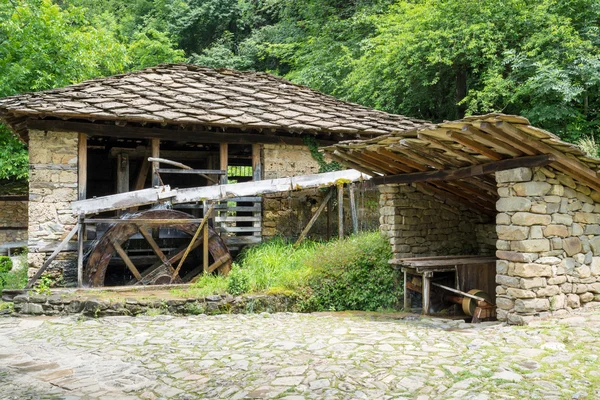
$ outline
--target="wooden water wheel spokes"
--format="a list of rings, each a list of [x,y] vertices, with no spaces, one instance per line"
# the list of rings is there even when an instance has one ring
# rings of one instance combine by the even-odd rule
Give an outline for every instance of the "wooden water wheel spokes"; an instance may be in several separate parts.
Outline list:
[[[115,224],[107,230],[89,254],[84,271],[84,278],[87,285],[96,287],[111,284],[107,278],[107,272],[111,263],[120,262],[124,263],[133,278],[122,277],[124,284],[133,285],[164,284],[194,282],[205,272],[204,258],[213,260],[206,269],[207,273],[217,272],[221,274],[227,274],[231,268],[232,259],[226,246],[218,234],[209,225],[200,229],[200,223],[188,221],[195,220],[193,216],[183,212],[172,210],[148,210],[127,218],[127,222]],[[160,229],[167,229],[178,234],[176,240],[181,245],[167,252],[163,250],[152,233]],[[132,251],[145,251],[151,255],[141,257],[133,255]],[[139,249],[129,248],[134,238]],[[190,257],[195,252],[205,256]],[[177,220],[187,220],[178,224]],[[148,220],[161,220],[153,223]],[[144,259],[144,264],[137,260]],[[128,275],[125,270],[121,275]],[[140,235],[143,240],[139,240]]]

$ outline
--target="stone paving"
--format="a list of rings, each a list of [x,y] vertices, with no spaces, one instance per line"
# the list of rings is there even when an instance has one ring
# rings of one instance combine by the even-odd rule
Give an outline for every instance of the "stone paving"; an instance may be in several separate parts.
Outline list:
[[[307,399],[537,399],[600,399],[600,313],[595,312],[523,327],[487,323],[471,325],[449,320],[409,318],[395,319],[389,316],[287,313],[250,315],[109,317],[101,319],[86,319],[76,316],[49,318],[0,318],[0,399],[199,399],[243,399],[260,398]]]

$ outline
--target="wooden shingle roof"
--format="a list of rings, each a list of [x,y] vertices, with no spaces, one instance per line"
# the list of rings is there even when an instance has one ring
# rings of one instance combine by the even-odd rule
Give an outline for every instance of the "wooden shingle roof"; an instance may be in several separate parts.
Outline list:
[[[596,191],[600,191],[600,159],[587,156],[578,146],[563,141],[552,133],[530,125],[527,119],[519,116],[498,114],[468,117],[458,121],[446,122],[382,136],[368,140],[344,141],[325,148],[332,157],[344,164],[374,177],[373,181],[378,184],[399,184],[414,183],[443,197],[451,198],[479,210],[495,212],[495,203],[498,197],[493,172],[523,166],[539,166],[547,176],[554,177],[554,170],[569,176],[574,180]]]
[[[334,133],[341,138],[371,137],[414,128],[424,123],[424,121],[378,111],[340,100],[308,88],[265,73],[236,71],[228,69],[214,69],[182,64],[168,64],[121,75],[92,80],[63,88],[8,97],[0,100],[0,119],[7,123],[21,136],[26,133],[25,119],[48,117],[83,121],[123,121],[144,123],[155,123],[184,126],[199,125],[214,127],[280,131],[294,133]]]

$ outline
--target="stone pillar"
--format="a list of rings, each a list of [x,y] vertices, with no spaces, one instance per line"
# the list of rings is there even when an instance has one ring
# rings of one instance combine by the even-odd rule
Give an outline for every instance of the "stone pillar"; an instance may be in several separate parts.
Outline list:
[[[29,193],[30,193],[28,238],[30,275],[42,266],[48,256],[73,227],[77,219],[71,214],[71,201],[77,200],[77,158],[78,134],[74,132],[48,132],[32,130],[29,133],[29,154],[30,164]],[[76,252],[62,252],[51,265],[48,271],[57,280],[64,278],[65,284],[70,284],[74,277],[76,284]]]
[[[576,183],[571,177],[548,168],[518,168],[496,173],[499,198],[497,205],[497,273],[496,277],[497,291],[498,319],[515,324],[525,324],[535,318],[566,315],[573,309],[600,305],[600,203],[600,194],[587,187]]]

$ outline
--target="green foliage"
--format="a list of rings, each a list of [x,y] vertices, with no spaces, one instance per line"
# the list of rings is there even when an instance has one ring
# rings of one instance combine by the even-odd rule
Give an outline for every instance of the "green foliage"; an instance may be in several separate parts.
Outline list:
[[[402,293],[401,277],[399,272],[392,268],[387,262],[392,256],[389,244],[378,232],[372,232],[356,235],[344,240],[331,242],[321,247],[321,249],[305,260],[305,264],[312,270],[309,285],[313,295],[304,303],[308,309],[321,311],[328,310],[342,311],[347,310],[361,310],[372,311],[395,308]]]
[[[42,274],[42,275],[35,284],[34,290],[39,294],[45,294],[47,295],[51,293],[50,289],[54,283],[54,280],[49,276],[45,274]]]
[[[192,286],[194,295],[198,296],[202,296],[215,295],[225,294],[227,290],[227,280],[223,277],[219,275],[205,274],[200,277]]]
[[[21,266],[17,268],[13,268],[12,260],[8,257],[2,256],[0,259],[0,292],[4,289],[23,289],[27,283],[27,271],[26,262],[21,262]],[[20,257],[23,257],[26,261],[26,254]]]
[[[316,160],[319,165],[319,173],[338,171],[345,168],[339,163],[335,161],[327,162],[324,157],[323,153],[319,151],[319,143],[316,138],[306,135],[308,136],[304,136],[304,142],[308,147],[310,151],[312,157]]]
[[[232,269],[229,274],[228,277],[227,292],[234,296],[240,295],[249,291],[250,289],[250,283],[248,275],[241,270],[238,265],[234,263]]]
[[[165,33],[152,28],[149,28],[143,31],[136,32],[128,46],[128,54],[130,61],[127,68],[135,70],[157,65],[166,62],[177,63],[185,61],[183,50],[178,50],[173,48],[173,44],[170,38]]]

